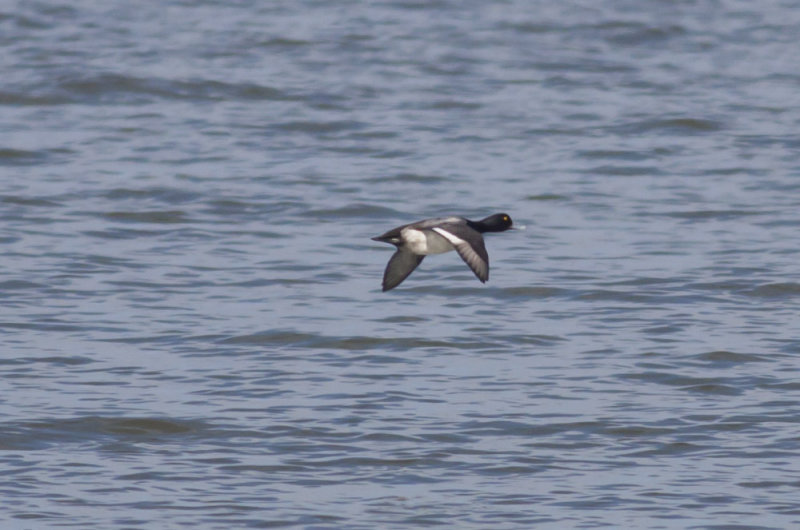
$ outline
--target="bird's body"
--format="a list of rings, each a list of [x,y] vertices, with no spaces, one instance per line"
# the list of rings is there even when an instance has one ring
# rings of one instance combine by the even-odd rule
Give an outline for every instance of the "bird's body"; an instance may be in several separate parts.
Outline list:
[[[479,221],[472,221],[462,217],[445,217],[428,219],[398,227],[371,239],[396,245],[397,250],[388,263],[383,277],[383,291],[387,291],[399,285],[422,261],[426,255],[437,254],[456,250],[482,283],[488,281],[489,261],[482,235],[486,232],[500,232],[512,228],[512,222],[508,214],[496,214]]]

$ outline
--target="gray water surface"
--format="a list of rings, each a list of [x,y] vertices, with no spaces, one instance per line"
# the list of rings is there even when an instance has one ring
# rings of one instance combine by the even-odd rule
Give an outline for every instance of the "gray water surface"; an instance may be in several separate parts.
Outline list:
[[[800,528],[800,290],[798,230],[800,226],[800,10],[795,2],[681,1],[507,2],[217,2],[0,2],[0,418],[0,522],[3,529],[74,528],[174,529],[289,528],[340,529],[415,528]],[[527,230],[486,235],[492,277],[484,286],[454,253],[430,257],[398,289],[382,294],[380,280],[393,248],[368,239],[395,226],[427,217],[455,214],[476,218],[504,210]]]

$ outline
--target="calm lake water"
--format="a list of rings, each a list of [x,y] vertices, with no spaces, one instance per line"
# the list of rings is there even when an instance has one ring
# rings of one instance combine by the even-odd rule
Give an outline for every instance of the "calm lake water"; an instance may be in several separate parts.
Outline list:
[[[86,528],[203,530],[241,528],[377,529],[442,527],[464,529],[546,528],[784,529],[800,527],[800,58],[800,5],[790,1],[365,1],[44,2],[0,2],[0,250],[0,525],[3,529]],[[487,236],[492,278],[482,285],[454,253],[431,257],[397,289],[383,294],[379,284],[392,247],[368,239],[395,226],[427,217],[454,214],[477,218],[504,211],[528,229]]]

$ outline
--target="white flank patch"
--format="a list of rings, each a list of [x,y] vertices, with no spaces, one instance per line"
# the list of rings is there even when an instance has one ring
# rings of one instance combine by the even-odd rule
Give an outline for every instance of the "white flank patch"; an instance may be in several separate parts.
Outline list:
[[[427,254],[427,239],[425,235],[422,231],[409,228],[407,228],[402,231],[403,232],[401,236],[405,241],[408,248],[413,254],[423,255]]]
[[[434,227],[433,232],[426,230],[421,230],[410,228],[403,229],[402,236],[408,249],[413,253],[419,255],[425,255],[438,254],[448,252],[454,249],[451,239],[453,235]],[[454,239],[458,241],[463,241],[458,238]]]

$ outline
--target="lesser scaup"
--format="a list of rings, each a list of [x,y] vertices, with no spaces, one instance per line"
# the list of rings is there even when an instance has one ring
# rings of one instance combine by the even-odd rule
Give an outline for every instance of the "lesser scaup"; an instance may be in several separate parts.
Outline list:
[[[492,232],[501,232],[512,228],[512,221],[508,214],[498,213],[476,222],[462,217],[449,217],[428,219],[398,227],[371,239],[396,245],[397,250],[388,263],[384,273],[382,286],[384,292],[393,289],[406,279],[422,261],[426,255],[444,253],[455,249],[481,282],[487,282],[489,274],[489,260],[481,233]]]

